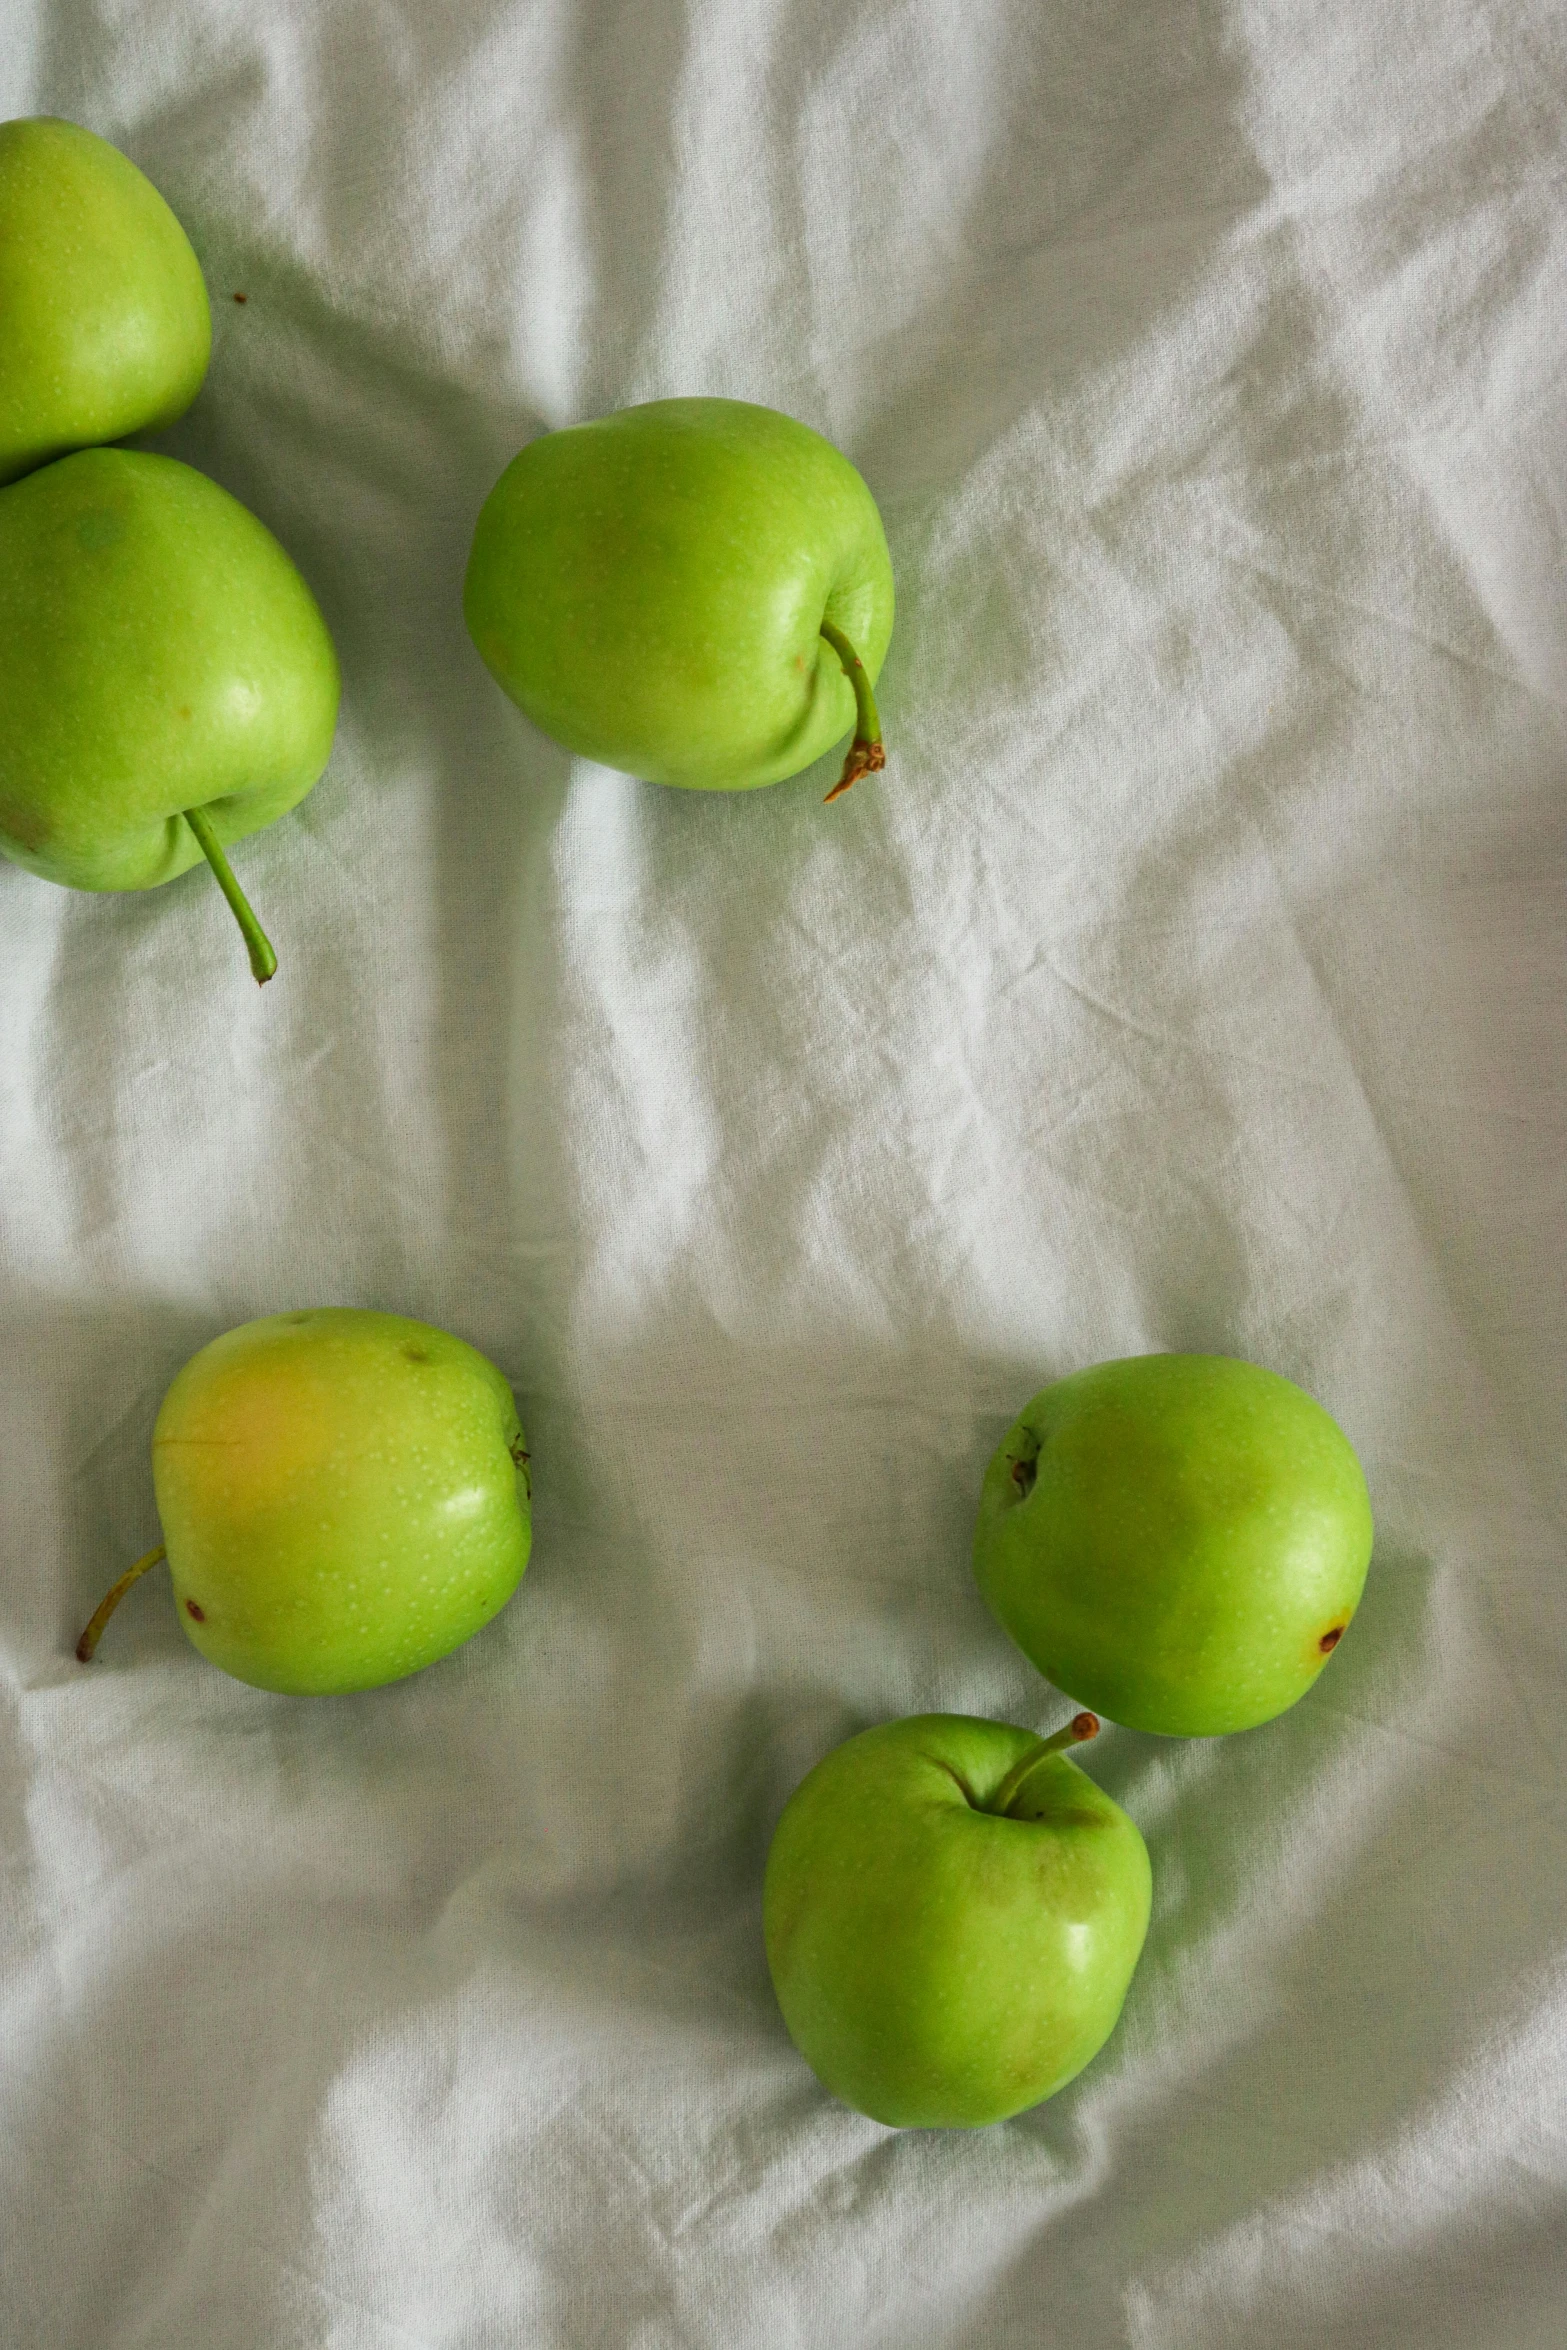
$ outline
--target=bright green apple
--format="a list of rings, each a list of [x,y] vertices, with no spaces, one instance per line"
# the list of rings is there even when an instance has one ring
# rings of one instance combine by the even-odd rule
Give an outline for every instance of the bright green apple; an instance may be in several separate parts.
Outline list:
[[[61,119],[35,118],[0,123],[0,484],[69,451],[171,424],[191,404],[205,376],[211,345],[210,311],[200,266],[181,226],[157,190],[125,156],[96,134]]]
[[[893,582],[885,535],[871,493],[852,465],[815,431],[767,407],[725,399],[679,398],[636,407],[536,438],[503,473],[479,516],[466,578],[465,615],[476,646],[501,686],[543,731],[577,754],[656,782],[701,789],[745,790],[773,783],[809,765],[853,728],[856,738],[838,788],[885,763],[872,690],[892,632]]]
[[[454,1651],[490,1620],[514,1593],[529,1559],[531,1482],[515,1401],[501,1373],[466,1342],[416,1320],[368,1310],[328,1308],[270,1316],[233,1329],[196,1353],[172,1382],[154,1425],[152,1477],[165,1541],[119,1580],[85,1632],[76,1653],[88,1661],[109,1615],[133,1579],[167,1556],[180,1620],[194,1646],[232,1676],[263,1689],[300,1694],[346,1693],[395,1681]]]
[[[0,491],[0,853],[44,878],[82,890],[142,890],[171,880],[206,855],[242,925],[258,980],[276,963],[233,878],[222,849],[290,810],[317,781],[329,758],[340,693],[334,645],[310,592],[278,542],[244,506],[202,475],[168,457],[95,448],[59,460]]]
[[[1045,1677],[1074,1698],[1136,1729],[1198,1737],[1249,1728],[1282,1713],[1309,1689],[1342,1637],[1360,1598],[1372,1550],[1372,1519],[1364,1477],[1347,1439],[1319,1403],[1280,1375],[1235,1358],[1161,1353],[1104,1363],[1048,1386],[1029,1403],[992,1460],[984,1482],[973,1553],[980,1588],[1001,1622]]]
[[[892,2127],[974,2127],[1001,2120],[1045,2099],[1077,2075],[1104,2044],[1118,2017],[1147,1932],[1152,1884],[1147,1850],[1133,1821],[1060,1751],[1099,1727],[1088,1713],[1048,1741],[1013,1726],[964,1716],[926,1715],[881,1725],[846,1741],[814,1768],[788,1801],[771,1846],[764,1883],[764,1931],[771,1974],[788,2031],[823,2085],[846,2103]]]

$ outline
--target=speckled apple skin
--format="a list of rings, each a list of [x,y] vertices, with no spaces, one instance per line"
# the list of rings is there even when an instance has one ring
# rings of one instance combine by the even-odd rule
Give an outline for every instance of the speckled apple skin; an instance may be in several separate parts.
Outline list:
[[[1063,1754],[1047,1758],[1029,1781],[1020,1816],[995,1816],[984,1808],[1037,1738],[1014,1726],[966,1716],[924,1715],[870,1728],[832,1751],[807,1775],[786,1806],[771,1846],[764,1883],[764,1930],[770,1970],[788,2031],[824,2086],[846,2103],[892,2127],[982,2127],[1033,2106],[1072,2080],[1101,2048],[1117,2021],[1145,1938],[1152,1896],[1149,1856],[1135,1823]]]
[[[721,398],[684,398],[646,404],[539,436],[499,479],[478,518],[465,584],[465,616],[477,648],[498,682],[541,729],[571,751],[651,781],[695,789],[743,790],[768,785],[802,770],[856,727],[856,704],[839,658],[819,634],[825,616],[847,635],[874,684],[894,625],[893,577],[885,535],[870,489],[842,453],[804,424],[763,406]]]
[[[973,1553],[978,1582],[995,1615],[1040,1671],[1073,1700],[1141,1731],[1202,1736],[1242,1730],[1273,1719],[1305,1695],[1336,1649],[1362,1595],[1374,1533],[1365,1477],[1346,1437],[1316,1400],[1277,1373],[1234,1358],[1164,1353],[1099,1364],[1047,1387],[1028,1404],[996,1452],[984,1480]]]
[[[308,1695],[365,1689],[402,1678],[458,1648],[494,1616],[515,1591],[529,1559],[531,1498],[521,1428],[510,1388],[495,1367],[467,1343],[413,1319],[357,1309],[325,1308],[266,1317],[232,1330],[200,1350],[173,1380],[152,1437],[154,1485],[179,1617],[195,1648],[230,1675],[263,1689]]]
[[[204,380],[211,347],[210,307],[199,263],[182,227],[158,191],[127,157],[94,133],[64,120],[42,116],[0,123],[0,484],[70,451],[168,425],[185,412]]]
[[[243,505],[201,474],[171,458],[95,448],[62,459],[0,492],[0,853],[42,878],[87,891],[147,889],[171,880],[203,858],[182,810],[202,807],[225,845],[261,829],[299,802],[319,778],[329,758],[339,703],[339,671],[331,636],[306,584],[277,540]]]

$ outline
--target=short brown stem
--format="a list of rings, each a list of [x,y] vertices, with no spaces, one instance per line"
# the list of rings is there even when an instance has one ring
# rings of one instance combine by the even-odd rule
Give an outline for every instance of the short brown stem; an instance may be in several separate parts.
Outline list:
[[[886,763],[879,715],[867,673],[854,645],[835,624],[824,618],[819,629],[823,638],[837,655],[856,698],[857,729],[838,782],[824,798],[827,805],[845,793],[863,775],[883,770]]]
[[[995,1814],[1005,1816],[1011,1811],[1027,1783],[1037,1769],[1050,1758],[1097,1735],[1101,1725],[1096,1715],[1085,1710],[1075,1715],[1069,1724],[1049,1738],[1038,1741],[1013,1767],[985,1808]]]

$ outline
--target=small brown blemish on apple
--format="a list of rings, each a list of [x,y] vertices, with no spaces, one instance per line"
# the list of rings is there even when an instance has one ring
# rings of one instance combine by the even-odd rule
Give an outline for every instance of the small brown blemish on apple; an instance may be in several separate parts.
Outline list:
[[[0,835],[16,842],[26,849],[35,850],[41,849],[49,838],[50,826],[47,818],[35,810],[7,804],[0,806]]]
[[[181,719],[190,720],[192,716],[192,709],[188,706],[179,706],[177,714]]]
[[[1328,1628],[1321,1636],[1318,1642],[1319,1651],[1324,1655],[1330,1654],[1342,1637],[1346,1626],[1342,1624]]]
[[[205,1611],[192,1599],[187,1598],[185,1602],[186,1611],[191,1618],[199,1622],[205,1621]]]
[[[411,1362],[418,1363],[427,1363],[430,1359],[428,1350],[412,1344],[407,1344],[403,1349],[404,1357]]]

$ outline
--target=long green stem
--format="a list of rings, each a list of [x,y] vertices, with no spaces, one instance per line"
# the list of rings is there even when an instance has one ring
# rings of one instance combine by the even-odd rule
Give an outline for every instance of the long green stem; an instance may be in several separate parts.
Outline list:
[[[1066,1726],[1051,1737],[1040,1741],[1015,1764],[985,1808],[995,1814],[1004,1816],[1009,1813],[1037,1768],[1049,1758],[1097,1735],[1100,1728],[1099,1720],[1091,1711],[1081,1711]]]
[[[825,797],[828,804],[846,792],[861,775],[884,769],[885,757],[880,719],[869,679],[854,645],[835,624],[824,618],[819,632],[838,657],[855,697],[858,726],[839,781]]]
[[[91,1661],[108,1620],[131,1585],[166,1556],[165,1546],[160,1544],[136,1561],[116,1582],[100,1603],[78,1641],[75,1654],[83,1664]]]
[[[185,811],[185,817],[208,862],[245,938],[252,973],[259,984],[265,984],[277,971],[277,957],[230,867],[210,821],[202,809],[192,808]]]

